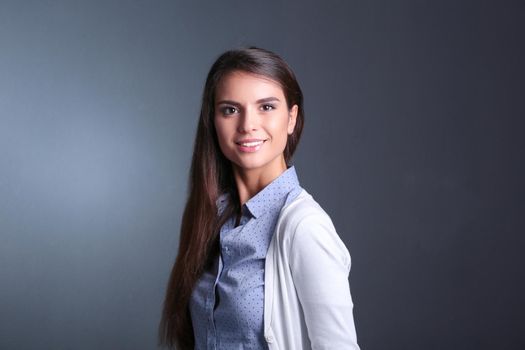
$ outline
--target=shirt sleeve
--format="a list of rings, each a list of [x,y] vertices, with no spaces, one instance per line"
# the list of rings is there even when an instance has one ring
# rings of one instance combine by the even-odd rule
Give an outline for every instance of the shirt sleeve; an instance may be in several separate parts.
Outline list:
[[[351,264],[350,253],[338,235],[328,215],[314,214],[303,218],[297,225],[290,249],[290,266],[295,287],[303,310],[309,338],[313,349],[345,349],[358,350],[353,313],[353,306],[348,279]]]

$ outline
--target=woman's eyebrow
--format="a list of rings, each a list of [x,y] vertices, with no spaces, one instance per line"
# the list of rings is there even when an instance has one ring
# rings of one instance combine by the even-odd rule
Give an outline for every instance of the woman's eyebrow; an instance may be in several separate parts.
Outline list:
[[[240,106],[240,104],[234,101],[230,100],[222,100],[217,102],[217,105],[224,104],[232,105],[236,106]]]
[[[265,97],[267,98],[263,98],[256,101],[257,104],[275,101],[280,102],[279,98],[275,97]],[[223,104],[227,104],[236,106],[240,106],[240,103],[230,100],[222,100],[217,102],[217,105]]]
[[[280,100],[276,97],[266,97],[268,98],[263,98],[256,101],[256,103],[262,103],[275,101],[280,102]]]

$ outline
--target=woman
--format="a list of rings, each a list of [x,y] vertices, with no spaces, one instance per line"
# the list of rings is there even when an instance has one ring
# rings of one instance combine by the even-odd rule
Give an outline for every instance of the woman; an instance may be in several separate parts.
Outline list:
[[[301,187],[291,160],[300,138],[304,121],[302,92],[291,69],[279,56],[267,50],[251,47],[246,49],[227,51],[218,58],[211,68],[205,84],[190,173],[189,194],[182,220],[179,251],[169,280],[160,328],[160,344],[183,349],[358,349],[352,312],[353,306],[348,283],[350,264],[349,252],[337,234],[330,218],[307,191]]]

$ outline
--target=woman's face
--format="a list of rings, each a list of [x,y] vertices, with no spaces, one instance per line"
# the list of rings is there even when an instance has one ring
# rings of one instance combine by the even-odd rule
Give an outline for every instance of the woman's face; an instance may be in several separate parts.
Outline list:
[[[221,150],[237,169],[243,171],[256,170],[260,174],[264,173],[270,175],[278,176],[286,167],[283,154],[289,134],[293,133],[299,106],[295,105],[290,109],[288,108],[283,91],[279,84],[265,77],[239,71],[235,71],[223,76],[217,87],[215,97],[215,110],[214,121]]]

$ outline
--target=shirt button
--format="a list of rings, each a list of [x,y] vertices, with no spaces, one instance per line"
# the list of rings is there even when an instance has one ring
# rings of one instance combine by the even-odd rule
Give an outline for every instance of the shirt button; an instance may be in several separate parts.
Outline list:
[[[265,338],[268,343],[272,343],[274,340],[274,339],[271,335],[267,335],[266,337],[265,335]]]

